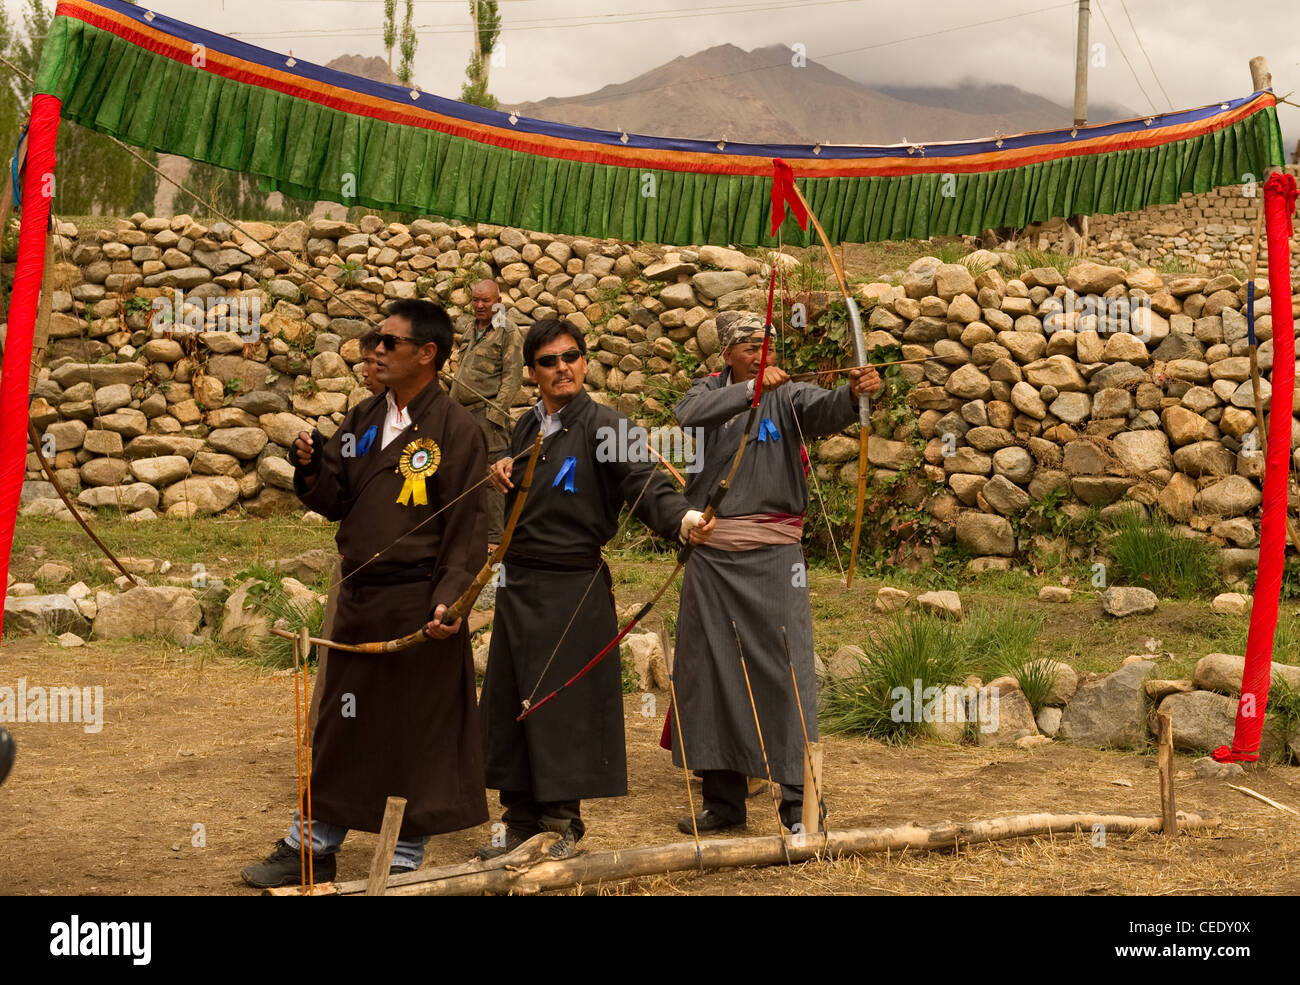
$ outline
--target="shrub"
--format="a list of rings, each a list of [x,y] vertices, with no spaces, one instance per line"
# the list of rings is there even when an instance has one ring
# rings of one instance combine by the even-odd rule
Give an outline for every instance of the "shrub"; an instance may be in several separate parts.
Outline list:
[[[967,668],[965,649],[954,624],[929,615],[903,614],[885,623],[874,631],[864,647],[867,659],[860,672],[828,683],[822,695],[820,722],[828,732],[851,732],[868,735],[888,742],[901,742],[925,730],[925,722],[899,721],[892,712],[899,700],[893,694],[899,687],[911,695],[919,680],[921,689],[941,687],[962,682]]]
[[[1110,552],[1117,568],[1129,583],[1149,588],[1161,596],[1206,594],[1216,588],[1219,582],[1217,559],[1213,548],[1204,541],[1176,536],[1165,520],[1158,515],[1146,521],[1135,510],[1122,513],[1114,525],[1116,533],[1110,546]]]

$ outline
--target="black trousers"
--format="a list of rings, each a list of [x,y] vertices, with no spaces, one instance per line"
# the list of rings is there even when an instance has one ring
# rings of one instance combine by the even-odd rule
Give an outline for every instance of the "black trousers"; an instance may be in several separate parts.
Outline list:
[[[580,816],[580,800],[556,802],[540,802],[534,799],[530,791],[514,791],[500,790],[500,800],[503,810],[502,819],[511,835],[525,840],[544,830],[552,830],[567,823],[573,832],[576,840],[580,840],[585,832],[585,825]],[[544,826],[543,821],[553,826]]]
[[[743,823],[746,818],[746,803],[748,791],[748,778],[742,772],[726,770],[702,770],[703,808],[732,823]],[[800,822],[802,811],[803,787],[781,784],[782,800],[779,813],[783,824],[792,831],[795,824]],[[765,802],[768,796],[762,793],[761,797]]]

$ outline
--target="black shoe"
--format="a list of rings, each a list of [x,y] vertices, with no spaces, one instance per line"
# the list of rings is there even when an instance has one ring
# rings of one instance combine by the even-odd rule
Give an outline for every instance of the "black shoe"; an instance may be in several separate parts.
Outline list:
[[[16,754],[16,745],[7,729],[0,727],[0,785],[4,782],[14,762]]]
[[[390,866],[389,875],[394,876],[414,872],[418,870],[416,868],[394,865]]]
[[[511,829],[507,829],[504,847],[490,845],[478,850],[475,855],[479,860],[486,861],[499,857],[513,851],[524,843],[527,839]]]
[[[695,816],[695,829],[693,830],[691,816],[679,818],[677,825],[682,834],[692,835],[696,829],[701,833],[706,833],[745,827],[745,822],[743,818],[737,821],[728,820],[706,809]]]
[[[241,876],[248,885],[257,888],[276,888],[300,883],[302,878],[300,854],[299,849],[292,847],[282,838],[267,858],[261,862],[250,865],[241,870]],[[333,881],[336,873],[336,858],[334,854],[313,855],[312,869],[314,882],[319,883]]]

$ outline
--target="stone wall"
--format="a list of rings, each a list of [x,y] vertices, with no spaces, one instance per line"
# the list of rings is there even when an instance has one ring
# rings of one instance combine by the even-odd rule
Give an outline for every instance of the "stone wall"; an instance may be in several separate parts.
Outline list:
[[[1155,206],[1136,212],[1090,216],[1087,256],[1109,262],[1151,265],[1169,269],[1216,271],[1248,270],[1257,214],[1263,200],[1263,181],[1251,186],[1222,187],[1203,194],[1184,194],[1176,204]],[[1062,252],[1068,246],[1065,231],[1057,225],[1023,237],[1020,244]],[[1300,271],[1300,238],[1291,238],[1291,262],[1294,279]],[[1265,236],[1260,239],[1259,277],[1266,278],[1268,250]],[[1300,165],[1287,165],[1284,170],[1300,177]]]
[[[407,226],[367,216],[356,226],[333,220],[236,228],[138,216],[93,233],[60,226],[51,340],[31,411],[64,480],[83,506],[119,508],[144,520],[159,514],[201,515],[237,508],[259,515],[295,508],[286,449],[299,429],[333,433],[346,410],[367,396],[358,379],[359,337],[385,300],[423,295],[461,312],[472,280],[490,274],[500,281],[510,320],[525,326],[542,317],[565,316],[585,331],[592,351],[589,381],[599,398],[635,417],[658,414],[691,377],[720,367],[715,315],[726,308],[762,309],[766,268],[759,259],[717,247],[675,250],[419,220]],[[872,438],[870,456],[876,477],[918,469],[942,488],[924,503],[961,543],[981,558],[1008,558],[1021,550],[1008,518],[1052,489],[1067,489],[1070,509],[1131,503],[1163,509],[1186,534],[1222,544],[1230,578],[1252,568],[1263,458],[1252,447],[1255,422],[1245,343],[1244,288],[1233,275],[1189,276],[1089,264],[1018,271],[1011,256],[979,250],[960,265],[922,257],[895,284],[875,283],[858,288],[869,309],[869,344],[901,344],[906,357],[936,357],[904,368],[917,421]],[[856,480],[856,441],[845,435],[821,441],[812,456],[820,480]],[[63,512],[29,454],[23,510],[32,514]],[[1261,281],[1257,309],[1261,368],[1272,370],[1271,301]],[[1077,306],[1128,303],[1135,309],[1120,328]],[[186,304],[170,327],[150,321],[176,290]],[[221,325],[242,304],[250,323]],[[536,399],[526,388],[516,412]]]

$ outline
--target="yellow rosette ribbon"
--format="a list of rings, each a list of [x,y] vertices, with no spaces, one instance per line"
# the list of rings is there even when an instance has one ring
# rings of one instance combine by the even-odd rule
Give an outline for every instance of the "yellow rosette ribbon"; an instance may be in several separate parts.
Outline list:
[[[405,447],[399,461],[398,472],[406,479],[396,501],[399,505],[408,505],[411,501],[415,505],[428,505],[426,479],[435,473],[440,463],[441,455],[439,447],[431,438],[421,438],[413,441]]]

